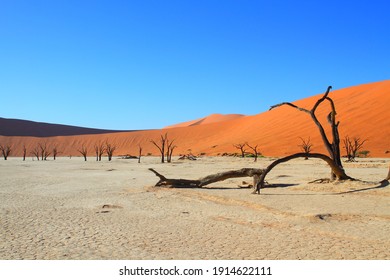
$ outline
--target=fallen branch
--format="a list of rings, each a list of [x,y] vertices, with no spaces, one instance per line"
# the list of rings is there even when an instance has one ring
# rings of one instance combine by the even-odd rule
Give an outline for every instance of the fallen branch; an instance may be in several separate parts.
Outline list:
[[[256,186],[263,171],[262,169],[247,168],[243,168],[239,170],[235,170],[223,172],[211,175],[201,178],[197,180],[177,179],[171,179],[167,178],[150,167],[149,170],[155,174],[160,179],[155,186],[164,186],[174,188],[202,188],[202,187],[219,181],[223,181],[230,178],[247,177],[253,177],[254,183],[253,185]]]
[[[260,194],[260,189],[265,187],[264,186],[265,178],[268,173],[277,165],[281,163],[286,162],[290,160],[302,157],[306,158],[318,158],[323,160],[326,161],[331,168],[333,173],[335,176],[337,180],[348,180],[346,179],[354,180],[354,179],[348,176],[342,168],[338,165],[329,157],[323,154],[313,153],[298,153],[282,158],[281,158],[271,163],[263,172],[260,177],[258,182],[255,186],[255,189],[253,193],[257,193]]]

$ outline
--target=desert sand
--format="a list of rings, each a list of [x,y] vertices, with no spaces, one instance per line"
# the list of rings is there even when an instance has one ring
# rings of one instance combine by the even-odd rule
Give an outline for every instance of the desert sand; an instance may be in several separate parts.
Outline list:
[[[328,177],[330,170],[323,161],[298,159],[278,166],[267,177],[270,187],[263,189],[261,195],[252,195],[250,189],[238,187],[244,181],[251,182],[250,178],[231,179],[213,184],[203,189],[173,189],[152,187],[159,179],[147,169],[154,168],[168,177],[194,179],[213,173],[245,167],[265,168],[273,158],[261,158],[257,164],[248,158],[216,157],[203,157],[196,161],[179,161],[176,157],[172,163],[161,164],[158,157],[144,157],[141,162],[116,158],[109,162],[105,159],[100,163],[91,158],[85,163],[81,157],[63,157],[56,160],[33,161],[31,157],[23,162],[19,157],[0,161],[0,259],[135,259],[285,259],[390,259],[390,187],[380,187],[379,181],[386,177],[390,159],[371,158],[361,159],[355,163],[345,163],[345,169],[350,176],[370,182],[319,183],[309,184],[312,180]]]

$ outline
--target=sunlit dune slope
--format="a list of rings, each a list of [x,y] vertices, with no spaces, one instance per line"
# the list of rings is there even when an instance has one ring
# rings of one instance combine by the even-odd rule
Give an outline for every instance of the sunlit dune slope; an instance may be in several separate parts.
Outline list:
[[[208,124],[212,123],[221,122],[232,120],[239,118],[244,117],[244,115],[238,114],[225,114],[227,115],[219,114],[211,114],[209,116],[191,121],[184,122],[177,124],[168,126],[163,129],[172,128],[185,127]]]
[[[304,139],[310,138],[313,145],[313,152],[326,152],[323,147],[320,135],[309,115],[288,106],[282,106],[270,111],[252,116],[243,116],[229,120],[193,125],[194,121],[186,123],[188,125],[157,130],[127,132],[74,136],[62,136],[42,138],[30,137],[8,137],[0,136],[0,144],[12,143],[13,155],[21,155],[23,144],[29,152],[39,143],[46,142],[48,147],[56,145],[63,155],[80,155],[77,150],[83,145],[88,146],[89,155],[93,156],[94,145],[99,141],[109,141],[117,146],[116,155],[123,154],[138,155],[139,144],[143,149],[143,154],[149,153],[157,155],[159,150],[150,143],[152,139],[158,141],[161,134],[168,133],[168,137],[175,140],[176,147],[174,155],[191,152],[194,154],[205,153],[209,155],[238,152],[232,145],[247,142],[252,145],[257,145],[264,156],[281,156],[301,151],[298,146],[301,142],[300,137]],[[329,95],[334,101],[337,109],[337,120],[340,121],[339,129],[342,140],[345,136],[367,139],[362,150],[368,150],[371,157],[390,157],[390,143],[390,81],[386,81],[360,85],[338,90],[331,91]],[[318,110],[318,116],[329,134],[326,116],[330,111],[330,107],[324,103]],[[310,109],[323,93],[315,96],[294,102],[298,106]],[[283,102],[292,100],[279,100]]]

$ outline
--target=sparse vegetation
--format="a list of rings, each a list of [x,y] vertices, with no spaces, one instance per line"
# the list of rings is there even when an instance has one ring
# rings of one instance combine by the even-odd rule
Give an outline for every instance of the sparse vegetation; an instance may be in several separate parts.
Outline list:
[[[302,142],[299,146],[304,153],[309,154],[311,152],[313,145],[311,142],[310,137],[306,140],[304,140],[304,139],[300,137],[300,138]],[[305,160],[308,160],[308,157],[305,157]]]
[[[358,155],[358,154],[361,149],[363,145],[367,140],[368,139],[362,140],[358,137],[354,137],[352,140],[349,136],[346,136],[343,140],[345,150],[346,150],[347,161],[349,162],[353,162],[357,161],[355,159]]]

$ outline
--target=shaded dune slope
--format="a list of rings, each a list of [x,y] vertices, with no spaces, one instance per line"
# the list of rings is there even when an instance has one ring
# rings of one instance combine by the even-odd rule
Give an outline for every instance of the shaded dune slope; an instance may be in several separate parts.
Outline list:
[[[45,137],[60,136],[79,135],[94,134],[111,133],[120,132],[116,130],[108,130],[100,129],[88,128],[66,125],[54,124],[39,122],[29,121],[25,120],[13,119],[0,118],[0,135],[7,136],[22,136]]]

